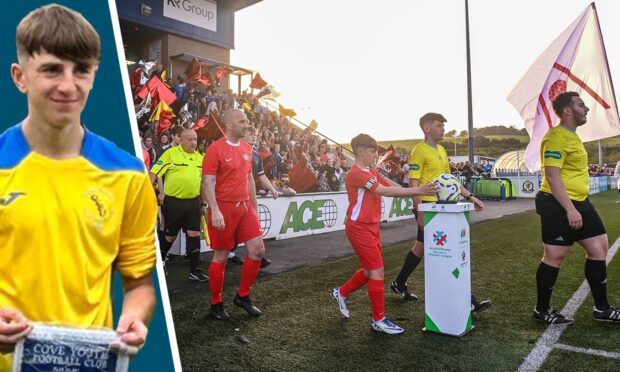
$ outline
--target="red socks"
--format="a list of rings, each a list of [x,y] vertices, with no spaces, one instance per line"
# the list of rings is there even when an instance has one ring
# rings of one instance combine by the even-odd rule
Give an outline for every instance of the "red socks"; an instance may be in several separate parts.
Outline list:
[[[213,261],[211,261],[208,272],[210,289],[211,289],[212,303],[213,305],[224,301],[222,299],[222,294],[224,278],[224,274],[226,263],[220,263]]]
[[[208,272],[210,289],[211,287],[212,304],[223,303],[222,294],[224,278],[224,274],[226,263],[219,263],[212,260]],[[253,260],[246,256],[243,266],[242,265],[241,281],[238,294],[241,298],[249,295],[252,286],[259,272],[261,260]]]
[[[384,280],[370,279],[368,282],[368,288],[367,286],[368,294],[370,299],[372,311],[372,317],[374,321],[381,320],[384,316]]]
[[[374,321],[381,320],[384,316],[384,280],[370,279],[365,276],[363,268],[354,273],[352,277],[343,285],[339,288],[340,294],[344,297],[349,297],[350,294],[363,286],[367,283],[368,284],[367,288],[372,310],[372,316]]]
[[[242,266],[241,276],[241,280],[239,289],[238,294],[240,297],[244,297],[248,296],[258,274],[260,267],[261,258],[257,260],[253,260],[247,255]]]
[[[349,297],[349,295],[357,290],[366,284],[370,279],[364,275],[364,269],[360,269],[354,273],[352,277],[344,284],[339,288],[340,294],[344,297]]]

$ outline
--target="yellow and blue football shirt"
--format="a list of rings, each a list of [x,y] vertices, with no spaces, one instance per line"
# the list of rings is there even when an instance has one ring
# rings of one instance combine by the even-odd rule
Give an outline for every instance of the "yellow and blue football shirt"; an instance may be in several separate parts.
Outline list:
[[[155,197],[147,174],[141,161],[120,149],[112,143],[86,130],[80,157],[67,160],[56,160],[31,151],[22,131],[22,125],[18,124],[0,135],[0,248],[2,255],[0,262],[0,307],[18,308],[29,320],[87,327],[112,327],[113,320],[111,296],[111,287],[114,269],[126,278],[140,278],[151,273],[155,263],[154,231],[157,209]]]
[[[548,193],[552,193],[550,186],[544,173],[544,167],[547,166],[557,167],[561,169],[560,174],[569,198],[576,201],[582,201],[586,199],[589,193],[589,184],[588,155],[582,142],[577,134],[563,127],[558,125],[547,132],[541,143],[541,161],[543,172],[543,179],[540,190]]]
[[[450,172],[448,157],[444,147],[438,144],[436,148],[430,145],[425,142],[421,142],[414,147],[411,153],[409,163],[409,179],[419,179],[419,185],[423,185],[432,181],[441,174]],[[420,196],[422,201],[434,202],[438,199],[434,196]]]

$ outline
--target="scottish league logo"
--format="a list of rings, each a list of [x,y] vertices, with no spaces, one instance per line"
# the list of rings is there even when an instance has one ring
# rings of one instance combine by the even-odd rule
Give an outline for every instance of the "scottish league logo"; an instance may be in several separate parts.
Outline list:
[[[447,235],[442,231],[435,231],[437,232],[433,233],[433,242],[439,246],[443,246],[446,244],[447,240]]]

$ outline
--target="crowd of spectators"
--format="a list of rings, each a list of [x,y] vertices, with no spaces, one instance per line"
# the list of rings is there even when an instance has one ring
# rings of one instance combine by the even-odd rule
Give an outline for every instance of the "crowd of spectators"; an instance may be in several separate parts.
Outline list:
[[[341,146],[332,144],[309,128],[305,128],[292,124],[288,117],[280,117],[279,113],[262,104],[259,98],[263,92],[244,91],[240,94],[234,93],[232,89],[226,89],[194,82],[186,82],[183,76],[178,76],[176,82],[169,79],[163,79],[176,97],[175,106],[177,115],[173,120],[172,127],[164,131],[158,131],[159,121],[149,121],[150,113],[138,120],[143,149],[148,156],[148,165],[152,166],[167,148],[179,144],[175,137],[182,128],[191,128],[201,119],[213,112],[220,121],[224,111],[235,108],[244,109],[251,124],[257,131],[257,142],[256,149],[261,156],[266,176],[278,191],[287,190],[286,194],[290,196],[296,185],[299,192],[315,192],[344,191],[344,179],[348,170],[346,157]],[[458,163],[450,162],[450,169],[452,174],[462,179],[490,178],[493,165],[488,161],[472,164],[467,161]],[[407,186],[409,169],[408,156],[400,157],[398,165],[385,170],[384,175],[396,183]],[[591,164],[589,168],[590,175],[614,175],[614,166]],[[162,78],[166,75],[164,66],[159,62],[148,76]],[[214,138],[199,138],[198,151],[203,154],[208,146],[213,142]],[[268,192],[261,185],[257,184],[257,192],[263,196]],[[300,167],[306,168],[309,172],[299,172]],[[293,178],[305,178],[301,183]],[[136,105],[143,101],[136,97]],[[296,174],[292,178],[291,171]]]
[[[493,165],[490,161],[485,161],[482,163],[475,163],[472,165],[469,161],[456,163],[452,162],[449,163],[450,169],[450,173],[459,178],[460,179],[483,178],[490,178]],[[400,157],[399,166],[389,170],[384,174],[393,181],[403,186],[408,186],[409,180],[408,174],[409,172],[409,155]]]
[[[257,140],[255,148],[261,156],[266,176],[278,191],[287,190],[286,195],[290,195],[296,188],[298,192],[323,192],[344,190],[344,176],[348,170],[346,157],[341,146],[331,144],[310,128],[302,128],[291,123],[288,117],[280,117],[279,112],[268,108],[260,102],[259,96],[251,91],[244,91],[239,95],[230,90],[186,81],[180,75],[175,83],[171,80],[164,80],[176,97],[176,101],[171,107],[176,108],[176,116],[172,121],[172,127],[163,131],[158,130],[159,121],[149,121],[150,113],[138,119],[139,128],[144,151],[148,154],[149,163],[151,167],[166,149],[177,144],[176,134],[183,128],[191,128],[202,118],[207,118],[212,111],[221,124],[221,115],[227,110],[235,108],[244,110],[252,127],[257,129]],[[198,151],[204,154],[205,150],[215,139],[203,138],[199,136]],[[163,66],[159,63],[150,75],[162,76]],[[257,194],[266,195],[268,191],[257,182]],[[134,104],[139,105],[143,100],[137,97]]]
[[[616,166],[615,164],[590,164],[589,167],[589,172],[590,176],[614,176],[614,170]]]
[[[493,167],[492,163],[488,161],[484,161],[483,163],[476,163],[472,164],[468,161],[464,162],[454,163],[451,162],[450,165],[451,173],[459,178],[461,176],[467,178],[477,177],[484,178],[490,178]]]

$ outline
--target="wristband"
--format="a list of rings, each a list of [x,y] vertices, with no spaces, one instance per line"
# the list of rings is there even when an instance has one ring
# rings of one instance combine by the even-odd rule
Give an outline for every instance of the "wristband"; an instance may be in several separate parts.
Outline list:
[[[464,198],[469,201],[470,201],[472,197],[476,197],[475,194],[471,193],[469,195]]]

